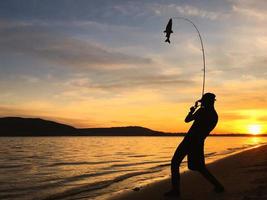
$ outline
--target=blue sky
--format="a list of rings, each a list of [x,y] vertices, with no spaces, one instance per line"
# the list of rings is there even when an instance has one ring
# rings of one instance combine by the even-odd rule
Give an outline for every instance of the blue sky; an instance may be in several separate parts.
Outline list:
[[[244,132],[246,127],[238,128],[245,125],[249,120],[260,125],[265,124],[266,97],[267,27],[267,3],[262,0],[253,1],[245,0],[185,1],[121,1],[53,0],[40,1],[35,0],[11,0],[0,2],[0,87],[1,91],[0,100],[1,115],[36,116],[57,120],[78,126],[107,126],[140,125],[156,129],[171,131],[186,130],[187,127],[182,124],[183,118],[191,104],[200,96],[202,76],[202,64],[200,46],[196,33],[192,26],[184,21],[174,20],[173,25],[174,33],[171,37],[172,44],[164,43],[163,31],[169,18],[176,16],[186,17],[195,22],[202,34],[207,58],[207,91],[214,91],[218,97],[218,108],[222,110],[221,116],[224,120],[217,132],[230,131],[225,129],[234,119],[237,125],[231,131]],[[171,123],[162,125],[167,121]]]

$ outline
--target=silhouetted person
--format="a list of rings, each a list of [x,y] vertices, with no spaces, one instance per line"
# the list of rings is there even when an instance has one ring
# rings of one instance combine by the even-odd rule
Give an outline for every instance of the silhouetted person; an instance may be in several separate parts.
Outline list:
[[[186,123],[194,121],[191,127],[181,143],[180,143],[175,152],[172,159],[171,164],[171,176],[172,188],[169,192],[165,193],[165,196],[180,196],[180,178],[179,167],[183,159],[187,154],[188,162],[188,168],[199,172],[211,183],[215,186],[215,192],[223,192],[224,188],[219,182],[208,170],[205,165],[204,152],[204,143],[205,139],[209,134],[215,127],[218,121],[218,116],[214,106],[215,99],[215,95],[211,93],[205,93],[200,100],[197,101],[195,106],[191,107],[189,112],[185,119]],[[201,102],[200,108],[196,110],[197,102]]]

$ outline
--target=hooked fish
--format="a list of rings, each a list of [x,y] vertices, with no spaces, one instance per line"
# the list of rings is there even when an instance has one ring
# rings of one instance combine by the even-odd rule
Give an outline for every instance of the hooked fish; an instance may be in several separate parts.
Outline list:
[[[171,43],[170,42],[170,36],[172,32],[173,34],[172,27],[172,19],[171,17],[168,23],[164,32],[165,34],[166,32],[166,38],[165,42]]]

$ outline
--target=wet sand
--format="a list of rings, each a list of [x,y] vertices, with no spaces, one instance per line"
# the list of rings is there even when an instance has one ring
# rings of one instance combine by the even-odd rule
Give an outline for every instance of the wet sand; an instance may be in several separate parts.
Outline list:
[[[126,191],[109,199],[112,200],[159,200],[170,199],[193,200],[197,199],[200,200],[267,200],[267,145],[258,147],[224,158],[208,165],[208,167],[213,174],[220,180],[225,187],[226,192],[218,194],[213,191],[213,187],[197,172],[191,171],[184,172],[181,177],[181,198],[166,198],[163,194],[171,188],[170,179],[165,180],[150,184],[140,189]]]

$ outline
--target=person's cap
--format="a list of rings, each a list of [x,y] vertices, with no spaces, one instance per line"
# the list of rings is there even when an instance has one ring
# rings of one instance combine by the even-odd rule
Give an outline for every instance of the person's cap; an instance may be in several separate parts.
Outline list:
[[[205,93],[199,101],[201,102],[204,101],[215,101],[216,99],[215,100],[216,95],[212,93]]]

